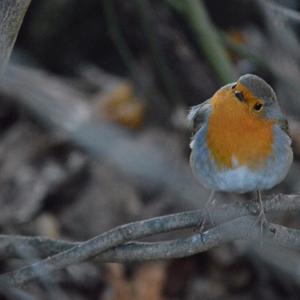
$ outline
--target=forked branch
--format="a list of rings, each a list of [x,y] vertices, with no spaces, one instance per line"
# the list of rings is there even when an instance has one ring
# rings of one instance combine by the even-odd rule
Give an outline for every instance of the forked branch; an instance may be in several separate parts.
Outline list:
[[[150,243],[133,242],[141,238],[181,229],[195,227],[204,216],[204,211],[193,211],[174,214],[122,225],[84,242],[77,242],[73,243],[38,237],[29,238],[25,237],[0,235],[0,246],[2,254],[7,253],[5,258],[20,257],[20,250],[44,256],[53,255],[21,269],[0,276],[0,287],[5,288],[9,286],[19,287],[31,280],[38,277],[45,276],[53,272],[94,257],[101,262],[123,262],[165,259],[188,256],[211,249],[226,242],[240,239],[258,242],[261,238],[260,229],[257,225],[257,217],[252,215],[257,211],[258,207],[254,204],[250,206],[242,205],[228,205],[214,208],[211,212],[213,219],[218,225],[202,233],[196,233],[186,238]],[[265,226],[264,237],[266,242],[294,249],[300,249],[300,230],[292,229],[270,223]],[[265,201],[265,211],[268,213],[300,210],[300,196],[294,195],[280,195]]]

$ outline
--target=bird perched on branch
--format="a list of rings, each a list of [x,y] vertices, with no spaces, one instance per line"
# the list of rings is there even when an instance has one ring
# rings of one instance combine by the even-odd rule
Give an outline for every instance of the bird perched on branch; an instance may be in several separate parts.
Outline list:
[[[261,195],[261,191],[270,189],[282,181],[286,176],[293,160],[293,153],[291,147],[291,140],[288,133],[288,124],[280,108],[274,91],[270,85],[256,75],[248,74],[240,77],[237,82],[228,84],[219,89],[210,99],[196,106],[192,107],[188,117],[194,127],[194,134],[190,145],[191,149],[190,163],[194,174],[203,186],[213,191],[219,191],[241,193],[256,191],[261,205],[260,216],[264,221],[265,219]]]

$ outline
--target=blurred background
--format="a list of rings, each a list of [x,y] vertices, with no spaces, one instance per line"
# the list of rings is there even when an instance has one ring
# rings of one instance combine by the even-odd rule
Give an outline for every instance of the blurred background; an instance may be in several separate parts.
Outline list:
[[[117,225],[132,221],[202,207],[209,194],[193,179],[188,163],[191,131],[186,119],[189,107],[205,101],[221,86],[236,79],[243,73],[254,73],[262,77],[275,88],[281,106],[288,116],[295,155],[295,161],[286,180],[267,194],[286,193],[299,193],[300,113],[300,4],[298,0],[272,1],[237,0],[220,1],[216,0],[134,0],[130,1],[112,0],[32,0],[17,40],[6,76],[0,83],[0,220],[1,232],[8,234],[39,235],[68,240],[86,240]],[[300,291],[299,268],[300,254],[282,249],[278,251],[237,242],[187,258],[154,263],[109,264],[83,263],[51,276],[51,280],[30,284],[26,290],[32,296],[16,295],[16,299],[71,299],[136,300],[257,299],[298,299]],[[22,253],[25,260],[0,261],[1,272],[12,270],[32,261],[32,253]],[[277,222],[292,227],[299,227],[299,215],[290,213],[274,216]],[[252,201],[255,196],[225,195],[217,195],[220,201]],[[190,232],[162,236],[170,239]]]

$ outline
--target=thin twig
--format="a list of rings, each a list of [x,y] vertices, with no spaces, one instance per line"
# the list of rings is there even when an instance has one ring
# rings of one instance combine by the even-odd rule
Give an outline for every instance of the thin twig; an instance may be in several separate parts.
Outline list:
[[[41,258],[51,256],[60,252],[83,243],[52,239],[50,238],[37,236],[37,237],[10,235],[1,234],[0,237],[0,260],[4,260],[14,258],[24,259],[24,255],[20,254],[20,248],[22,252],[29,253],[34,249],[36,255]],[[250,213],[254,213],[258,210],[257,203],[252,203],[251,206],[233,204],[227,205],[220,205],[209,209],[209,212],[212,218],[213,222],[218,224],[240,217],[249,215]],[[268,199],[264,203],[266,213],[271,213],[287,211],[296,211],[300,210],[300,196],[296,195],[282,195],[280,194],[275,197]],[[185,228],[191,228],[198,224],[198,223],[202,218],[203,214],[203,210],[197,210],[193,211],[176,214],[180,215],[184,214],[186,223],[184,224]],[[180,229],[182,224],[178,224],[173,230]],[[102,255],[97,258],[102,261]],[[227,214],[223,214],[225,210]]]
[[[279,15],[279,16],[284,18],[285,20],[294,22],[299,25],[300,21],[300,14],[299,12],[289,8],[283,6],[273,2],[274,1],[266,0],[265,1],[265,5],[267,6],[271,13]]]
[[[152,243],[125,243],[141,238],[156,234],[195,226],[203,217],[203,212],[199,211],[185,212],[136,222],[120,226],[85,242],[65,245],[63,241],[40,240],[30,241],[31,245],[42,245],[45,249],[45,244],[58,243],[60,248],[72,246],[72,247],[48,258],[10,273],[0,276],[0,287],[15,286],[20,286],[35,278],[47,275],[52,272],[97,256],[100,261],[115,261],[124,262],[133,260],[138,261],[144,260],[163,259],[187,256],[210,249],[227,241],[239,239],[252,240],[260,240],[260,232],[255,229],[256,218],[249,215],[253,209],[257,211],[257,207],[238,206],[234,205],[232,206],[227,206],[226,209],[234,220],[215,227],[207,231],[201,235],[197,234],[185,239]],[[291,248],[299,248],[300,244],[300,234],[299,230],[289,229],[279,225],[269,224],[267,232],[267,238],[275,244]],[[300,209],[300,197],[295,195],[279,195],[266,201],[265,212],[274,212]],[[224,207],[222,207],[216,215],[222,211],[224,216]],[[2,240],[7,238],[7,236],[1,236]],[[20,241],[20,237],[15,238]]]
[[[183,213],[181,214],[176,214],[132,223],[120,226],[87,241],[46,259],[21,269],[9,275],[4,275],[0,277],[0,284],[5,282],[4,286],[7,284],[18,286],[38,276],[42,276],[54,271],[64,268],[72,264],[80,262],[106,251],[128,241],[137,239],[151,235],[170,231],[175,229],[184,228],[191,223],[189,219],[194,215],[190,213]]]

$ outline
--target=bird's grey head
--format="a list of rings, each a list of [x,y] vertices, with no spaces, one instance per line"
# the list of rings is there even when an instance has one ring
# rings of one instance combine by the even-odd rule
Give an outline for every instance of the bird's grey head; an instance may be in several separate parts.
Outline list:
[[[266,117],[270,119],[280,120],[284,118],[281,110],[278,103],[276,95],[272,87],[264,80],[258,76],[253,74],[245,74],[237,80],[243,85],[256,97],[264,101],[264,112]]]
[[[241,76],[238,81],[242,84],[248,89],[249,89],[252,94],[256,97],[264,100],[265,101],[265,105],[271,104],[276,101],[277,101],[277,98],[275,93],[271,86],[264,80],[258,76],[253,74],[248,74]]]

